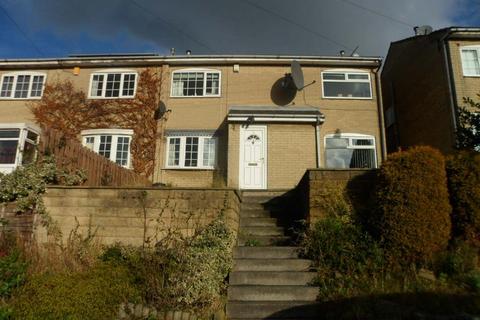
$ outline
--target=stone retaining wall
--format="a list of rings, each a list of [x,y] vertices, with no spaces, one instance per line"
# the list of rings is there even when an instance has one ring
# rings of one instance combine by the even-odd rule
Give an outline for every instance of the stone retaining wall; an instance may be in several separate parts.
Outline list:
[[[17,214],[17,208],[15,203],[4,203],[0,205],[0,232],[6,231],[9,232],[13,232],[21,236],[26,239],[30,239],[32,235],[35,216],[32,214]]]
[[[177,232],[184,236],[191,235],[197,230],[223,214],[228,225],[236,234],[238,230],[238,218],[240,198],[234,190],[228,189],[166,189],[148,188],[64,187],[49,187],[43,197],[47,212],[62,233],[63,239],[67,240],[74,230],[84,236],[90,232],[95,233],[95,238],[106,244],[121,242],[125,244],[140,245],[146,240],[152,245],[171,232]],[[46,229],[40,226],[35,229],[36,239],[41,243],[48,241]]]
[[[368,169],[308,169],[297,188],[297,193],[299,200],[302,204],[304,216],[309,224],[313,223],[325,216],[325,210],[322,205],[329,188],[337,186],[344,187],[357,212],[364,210],[367,206],[370,199],[371,193],[374,189],[375,183],[376,170]]]

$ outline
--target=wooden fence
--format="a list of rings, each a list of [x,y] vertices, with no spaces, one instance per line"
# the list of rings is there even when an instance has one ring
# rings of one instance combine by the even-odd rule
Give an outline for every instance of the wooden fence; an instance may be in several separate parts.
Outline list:
[[[135,173],[131,170],[122,167],[85,147],[77,140],[65,137],[62,133],[56,130],[43,128],[40,140],[39,151],[41,155],[50,154],[54,156],[59,167],[71,170],[82,169],[86,172],[87,179],[84,185],[89,186],[150,186],[151,182],[145,177]]]

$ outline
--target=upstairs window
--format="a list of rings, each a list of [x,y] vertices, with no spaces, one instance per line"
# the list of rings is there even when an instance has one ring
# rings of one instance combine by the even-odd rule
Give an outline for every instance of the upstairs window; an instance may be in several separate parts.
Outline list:
[[[7,99],[39,99],[42,97],[46,75],[42,73],[30,72],[26,73],[23,72],[19,73],[14,73],[6,74],[2,76],[2,81],[0,89],[0,98]]]
[[[212,70],[200,70],[192,69],[190,70],[182,70],[173,72],[172,79],[171,96],[174,97],[206,97],[204,96],[216,97],[220,96],[220,72]]]
[[[463,72],[463,76],[480,76],[480,46],[470,46],[461,48],[461,56]]]
[[[326,165],[327,168],[341,169],[356,168],[376,168],[376,156],[375,141],[373,136],[367,136],[355,134],[334,134],[332,135],[327,135],[325,139]]]
[[[134,98],[136,90],[137,73],[133,72],[113,71],[109,72],[96,72],[91,75],[91,81],[89,95],[90,98],[104,98],[108,99],[119,98]]]
[[[323,98],[344,99],[371,99],[372,97],[370,77],[370,74],[365,72],[355,72],[333,71],[322,72],[323,93]]]
[[[133,130],[127,129],[95,129],[93,130],[86,130],[82,131],[82,143],[84,146],[123,167],[129,168],[131,162],[130,149],[130,145],[132,138]]]
[[[167,137],[167,153],[166,166],[167,168],[190,169],[214,169],[216,164],[216,151],[217,139],[208,134],[194,133],[190,133],[186,134],[180,134]]]

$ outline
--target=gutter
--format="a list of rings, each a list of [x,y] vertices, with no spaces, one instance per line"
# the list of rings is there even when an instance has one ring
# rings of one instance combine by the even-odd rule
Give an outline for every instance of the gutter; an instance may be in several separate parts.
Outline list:
[[[169,56],[155,57],[149,56],[132,58],[131,56],[117,57],[92,57],[86,58],[80,57],[55,59],[51,58],[43,59],[6,59],[0,60],[0,68],[6,69],[23,68],[27,67],[68,68],[76,66],[98,66],[102,67],[115,66],[146,66],[163,64],[176,65],[206,65],[210,64],[217,65],[229,65],[237,63],[252,65],[264,64],[273,65],[290,65],[291,61],[295,60],[304,65],[326,65],[349,66],[379,67],[381,63],[381,59],[374,57],[343,57],[305,56],[192,56]]]

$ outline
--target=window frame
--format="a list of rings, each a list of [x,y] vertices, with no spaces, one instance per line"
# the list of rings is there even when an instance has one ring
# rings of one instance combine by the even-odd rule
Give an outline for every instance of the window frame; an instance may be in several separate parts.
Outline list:
[[[47,74],[45,72],[27,71],[17,71],[13,72],[2,74],[0,85],[0,93],[2,90],[3,84],[6,77],[13,77],[12,87],[11,91],[10,96],[6,97],[1,97],[0,95],[0,100],[39,100],[42,98],[44,91],[47,78]],[[15,97],[16,86],[18,81],[18,76],[30,76],[30,80],[28,86],[27,97]],[[33,78],[36,76],[43,76],[43,80],[42,85],[40,96],[31,96],[33,83]]]
[[[138,81],[138,71],[129,69],[108,69],[106,70],[101,70],[95,71],[90,74],[90,78],[88,92],[88,99],[134,99],[136,95],[137,91]],[[106,86],[107,78],[109,74],[120,74],[121,76],[120,80],[119,95],[118,97],[105,97],[106,91]],[[129,95],[127,96],[123,95],[124,83],[124,79],[125,75],[130,75],[134,73],[135,77],[134,89],[133,95]],[[97,75],[103,75],[104,77],[102,91],[102,96],[92,96],[92,92],[93,78]]]
[[[164,168],[167,169],[194,170],[215,170],[217,166],[218,160],[218,138],[212,134],[203,134],[194,133],[190,134],[168,135],[166,138],[165,151],[165,163]],[[197,154],[197,166],[185,166],[186,150],[186,138],[198,138],[199,140]],[[212,139],[215,141],[214,154],[214,162],[212,166],[204,166],[204,155],[205,139]],[[180,139],[179,160],[179,165],[169,165],[170,145],[170,139]]]
[[[350,100],[373,100],[373,96],[372,81],[371,72],[363,70],[347,69],[331,69],[329,70],[325,70],[321,72],[322,90],[322,98],[325,99]],[[356,82],[367,83],[368,81],[369,85],[370,97],[353,97],[325,96],[325,82],[354,83]],[[341,73],[345,74],[345,80],[324,80],[324,74],[336,74]],[[353,74],[357,76],[359,74],[368,76],[368,80],[358,80],[354,81],[348,80],[348,76]]]
[[[373,168],[364,168],[367,169],[377,169],[378,165],[377,150],[376,139],[374,135],[363,134],[353,133],[334,133],[325,135],[324,140],[324,150],[325,164],[325,168],[330,169],[342,169],[340,168],[331,168],[327,166],[327,155],[326,153],[328,149],[326,143],[328,138],[339,138],[348,139],[348,145],[346,149],[350,149],[354,150],[359,149],[374,149],[374,164],[375,164]],[[368,139],[373,141],[373,144],[370,146],[354,146],[351,139]],[[346,168],[346,170],[353,169],[355,168]]]
[[[11,123],[7,124],[3,123],[0,126],[0,130],[19,130],[19,136],[12,138],[0,138],[1,141],[17,141],[17,145],[15,157],[15,161],[11,163],[0,164],[0,172],[9,173],[18,167],[23,165],[23,155],[26,142],[31,143],[35,148],[33,159],[35,159],[38,155],[37,147],[40,139],[40,129],[35,126],[23,123]],[[28,138],[28,132],[30,131],[37,135],[35,140]]]
[[[188,69],[180,69],[172,71],[171,75],[170,88],[170,98],[204,98],[221,97],[222,77],[222,71],[214,69],[194,68],[190,68]],[[174,95],[174,87],[173,83],[174,79],[174,75],[181,73],[204,73],[203,91],[203,95],[195,95],[191,96],[185,95]],[[206,95],[207,81],[207,74],[218,74],[219,78],[218,80],[219,84],[218,90],[218,94],[212,94]]]
[[[460,56],[462,71],[463,76],[466,77],[480,77],[480,68],[478,74],[474,74],[466,73],[465,68],[465,66],[463,56],[463,51],[475,50],[477,54],[478,63],[480,66],[480,45],[472,45],[468,46],[461,46],[459,50],[460,50]]]
[[[89,130],[84,130],[81,132],[82,140],[82,145],[87,148],[99,155],[104,156],[99,153],[101,136],[112,136],[110,151],[110,156],[105,158],[122,167],[129,169],[131,169],[131,162],[132,158],[131,151],[131,146],[133,135],[134,133],[132,129],[91,129]],[[116,162],[117,158],[117,151],[118,141],[120,137],[129,137],[128,147],[127,160],[127,165],[121,165]],[[87,145],[87,138],[95,138],[91,149]]]

